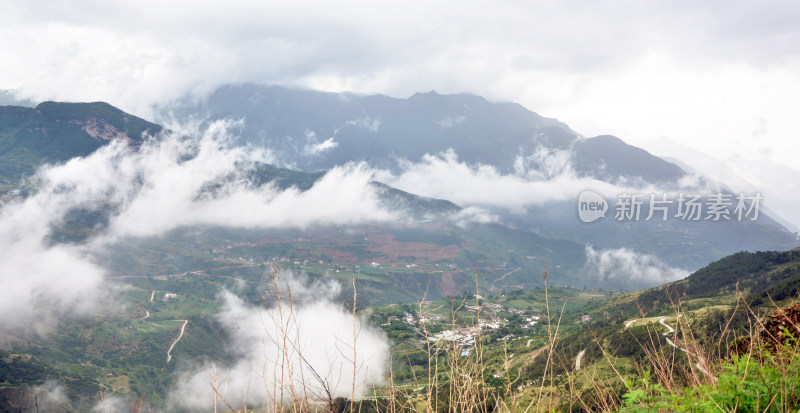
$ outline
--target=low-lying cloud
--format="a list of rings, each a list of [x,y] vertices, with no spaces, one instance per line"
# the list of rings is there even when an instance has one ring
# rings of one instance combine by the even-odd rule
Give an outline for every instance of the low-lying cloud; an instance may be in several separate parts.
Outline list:
[[[335,148],[338,144],[332,136],[324,141],[319,143],[311,144],[305,146],[304,152],[309,155],[316,155],[327,152]]]
[[[606,287],[633,289],[639,289],[682,279],[688,276],[689,272],[682,269],[671,267],[654,255],[639,253],[627,248],[597,250],[590,246],[586,246],[587,266],[590,271],[596,273],[600,284]]]
[[[361,127],[371,132],[377,132],[380,128],[381,123],[380,119],[372,118],[368,116],[365,117],[347,121],[345,125]]]
[[[55,323],[60,316],[88,312],[94,308],[94,298],[98,295],[104,271],[89,258],[87,252],[79,246],[64,244],[50,245],[51,227],[59,222],[70,209],[89,204],[94,188],[86,186],[67,187],[61,183],[49,182],[46,177],[38,193],[25,199],[19,199],[6,203],[0,210],[0,280],[3,286],[0,290],[0,338],[0,342],[10,339],[13,333],[42,332]]]
[[[464,228],[470,224],[483,224],[497,222],[499,221],[499,217],[491,212],[479,207],[466,207],[455,213],[448,215],[449,221],[460,227]]]
[[[135,193],[127,203],[126,208],[110,223],[113,235],[153,236],[181,226],[200,225],[218,225],[236,227],[264,228],[285,227],[305,227],[316,224],[329,224],[340,225],[389,220],[395,215],[380,206],[378,196],[369,185],[371,174],[364,165],[350,164],[332,169],[309,189],[305,191],[294,188],[282,190],[273,184],[255,188],[245,180],[240,165],[247,160],[243,149],[220,151],[213,141],[201,141],[193,159],[183,161],[186,151],[191,149],[178,142],[159,145],[152,152],[126,158],[127,164],[120,180],[137,178],[142,183],[133,189]]]
[[[99,264],[101,251],[121,238],[158,236],[177,228],[189,226],[221,226],[247,228],[302,228],[314,225],[344,225],[394,220],[398,214],[381,206],[371,182],[371,173],[364,165],[353,164],[334,168],[306,191],[290,188],[283,190],[276,185],[253,186],[245,177],[252,160],[246,148],[232,148],[228,146],[227,122],[219,122],[201,133],[173,128],[179,132],[146,142],[136,153],[120,142],[111,143],[86,157],[75,158],[64,164],[42,168],[31,182],[35,194],[5,202],[0,209],[0,257],[0,311],[7,316],[0,318],[0,337],[8,338],[31,330],[44,331],[64,315],[89,313],[97,308],[97,301],[109,290],[103,279],[106,270]],[[70,244],[55,242],[54,229],[60,227],[73,211],[95,212],[108,217],[107,222],[99,222],[88,239]],[[193,140],[184,136],[200,136]]]
[[[330,398],[342,397],[360,399],[369,388],[383,385],[389,358],[389,344],[383,332],[368,326],[365,320],[346,311],[331,300],[339,293],[340,286],[334,282],[309,285],[289,272],[281,272],[278,284],[283,298],[280,302],[276,300],[267,308],[248,305],[232,293],[223,293],[224,309],[216,316],[227,331],[233,352],[239,359],[230,366],[216,366],[216,375],[210,365],[182,375],[170,398],[171,405],[196,410],[208,410],[214,406],[214,386],[222,399],[236,407],[244,405],[255,407],[291,404],[293,399],[303,401],[324,401]],[[288,300],[289,291],[294,300],[293,306]]]
[[[424,196],[446,199],[463,206],[475,206],[494,207],[523,212],[526,206],[543,204],[560,201],[575,200],[580,191],[587,188],[593,188],[604,193],[616,193],[621,191],[617,186],[596,179],[577,176],[571,169],[569,151],[538,151],[532,155],[524,156],[520,155],[514,165],[515,173],[503,174],[493,166],[481,164],[471,165],[461,160],[453,149],[437,154],[427,154],[417,163],[405,160],[400,162],[401,171],[398,175],[387,171],[376,171],[376,179],[400,189]]]

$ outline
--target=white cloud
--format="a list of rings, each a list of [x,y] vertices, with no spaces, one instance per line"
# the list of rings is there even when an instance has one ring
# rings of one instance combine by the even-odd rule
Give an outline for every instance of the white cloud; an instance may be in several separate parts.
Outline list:
[[[36,411],[53,412],[76,411],[76,405],[81,405],[68,397],[63,383],[52,380],[46,380],[43,384],[29,388],[25,392],[20,394],[21,398],[17,401],[21,411]],[[112,395],[106,394],[92,407],[91,412],[96,413],[123,413],[131,411],[131,400],[125,399],[117,395]]]
[[[338,146],[338,142],[336,142],[332,136],[326,140],[320,143],[306,145],[305,149],[305,153],[311,155],[317,155],[329,151]]]
[[[290,403],[291,397],[302,400],[325,400],[329,391],[332,397],[351,397],[355,385],[355,399],[360,399],[367,390],[383,384],[389,361],[389,344],[383,333],[370,327],[360,317],[356,318],[329,300],[338,292],[338,284],[308,286],[296,281],[291,273],[283,272],[279,283],[284,300],[280,308],[276,302],[267,308],[249,306],[231,293],[222,294],[225,307],[216,317],[228,332],[237,361],[229,366],[217,366],[219,393],[230,403],[238,407],[245,402],[249,406],[275,406],[283,396],[284,403]],[[181,406],[194,410],[207,410],[213,407],[214,393],[208,383],[214,382],[211,368],[208,364],[203,368],[186,373],[180,377],[170,399],[174,406]],[[291,308],[287,299],[289,289],[296,300]],[[356,364],[354,372],[354,349]]]
[[[550,149],[543,146],[538,146],[531,155],[518,154],[513,164],[514,170],[516,175],[534,180],[550,179],[562,175],[573,175],[571,160],[572,153],[568,150],[564,150]]]
[[[457,124],[464,122],[467,119],[462,115],[446,117],[436,122],[443,129],[447,129],[452,127]]]
[[[122,144],[116,143],[103,147],[85,158],[75,158],[63,165],[42,168],[37,177],[35,194],[23,200],[8,201],[0,207],[0,278],[4,287],[0,292],[0,312],[9,316],[0,317],[0,333],[35,331],[44,331],[64,315],[89,313],[110,289],[102,280],[106,270],[95,263],[95,257],[121,237],[139,237],[158,236],[177,228],[189,226],[222,226],[246,228],[307,227],[313,225],[343,225],[394,220],[399,215],[382,207],[371,181],[372,173],[362,165],[349,165],[331,170],[305,192],[292,188],[284,190],[272,185],[256,188],[247,184],[243,177],[250,159],[244,148],[228,149],[227,123],[221,122],[210,126],[200,139],[181,138],[197,133],[173,127],[176,132],[142,146],[138,152],[132,152]],[[108,227],[95,229],[99,234],[82,244],[62,244],[51,241],[52,227],[61,223],[70,212],[77,209],[108,212],[110,216]]]
[[[470,224],[476,223],[477,224],[485,224],[499,221],[499,217],[487,210],[477,207],[466,207],[455,213],[450,215],[448,218],[456,225],[463,228]]]
[[[800,188],[800,169],[771,162],[759,162],[737,156],[730,157],[718,156],[711,156],[685,146],[671,139],[663,138],[644,143],[645,147],[660,155],[674,157],[686,164],[690,168],[714,181],[722,183],[736,192],[761,193],[764,197],[763,205],[783,219],[787,220],[786,225],[795,232],[800,228],[800,211],[797,207],[797,200],[795,196]]]
[[[220,147],[218,135],[224,131],[212,127],[199,142],[169,139],[162,143],[144,148],[139,153],[125,156],[108,178],[109,189],[125,199],[125,209],[111,221],[111,233],[115,235],[152,236],[183,226],[200,225],[221,225],[237,227],[305,227],[316,224],[333,224],[340,225],[393,219],[394,214],[380,207],[377,195],[369,184],[371,172],[362,165],[347,165],[332,169],[309,190],[301,191],[293,188],[282,190],[270,185],[260,188],[251,187],[243,181],[241,166],[249,160],[245,149],[225,149]],[[125,188],[126,183],[137,182],[136,186]],[[212,191],[207,190],[210,186],[218,186]],[[194,155],[191,159],[184,159],[188,154]]]
[[[50,380],[44,383],[31,389],[31,394],[28,396],[34,400],[26,400],[27,407],[30,411],[34,408],[48,411],[71,410],[71,405],[64,388],[60,383]]]
[[[70,182],[51,182],[45,177],[38,193],[23,200],[16,200],[5,204],[0,211],[0,277],[3,287],[0,291],[0,313],[5,314],[0,319],[0,336],[5,336],[9,331],[28,332],[44,332],[62,315],[86,312],[93,309],[99,294],[104,270],[92,262],[81,247],[67,244],[51,245],[50,236],[52,226],[58,224],[70,209],[83,206],[92,206],[98,188],[94,185],[74,185]]]
[[[426,154],[417,164],[407,161],[401,162],[401,172],[396,175],[386,171],[376,172],[376,179],[387,184],[409,192],[425,196],[446,199],[462,206],[498,207],[523,212],[526,206],[544,204],[555,201],[576,200],[578,195],[583,189],[592,188],[606,194],[613,194],[621,192],[620,188],[605,182],[589,178],[576,177],[569,166],[569,156],[561,153],[555,155],[538,153],[526,158],[520,157],[515,165],[515,174],[502,174],[490,165],[470,165],[459,160],[457,155],[452,149],[437,155]]]
[[[794,167],[800,148],[793,98],[800,93],[800,52],[795,46],[800,38],[800,6],[794,1],[756,2],[741,1],[640,4],[616,1],[588,4],[571,0],[548,3],[503,2],[489,5],[473,0],[461,2],[457,8],[439,2],[408,1],[401,8],[364,6],[361,2],[345,1],[332,5],[317,0],[286,4],[234,0],[221,4],[184,1],[101,4],[86,0],[66,4],[38,1],[17,2],[0,0],[0,89],[18,89],[21,97],[82,101],[106,100],[134,113],[149,116],[151,104],[167,102],[188,92],[207,93],[220,84],[245,81],[402,96],[433,88],[441,93],[473,92],[493,99],[519,102],[535,111],[562,119],[585,136],[613,133],[633,144],[664,135],[702,152],[729,157],[763,154],[756,162]]]
[[[368,130],[372,132],[378,132],[381,122],[379,119],[374,119],[368,116],[363,118],[352,120],[347,121],[346,124],[348,125],[361,127]]]
[[[596,274],[601,285],[609,287],[638,289],[651,286],[658,285],[682,279],[689,275],[688,271],[678,268],[670,267],[654,255],[638,253],[628,248],[597,250],[590,246],[586,246],[587,265],[590,271]]]
[[[126,413],[130,411],[132,405],[137,402],[122,397],[118,395],[110,394],[105,394],[102,399],[95,404],[92,409],[92,413]]]

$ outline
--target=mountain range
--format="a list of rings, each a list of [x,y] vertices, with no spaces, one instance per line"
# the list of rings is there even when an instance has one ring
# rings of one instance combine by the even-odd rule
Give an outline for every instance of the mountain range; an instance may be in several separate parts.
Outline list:
[[[182,119],[191,116],[198,116],[208,122],[228,118],[245,120],[238,137],[239,142],[268,148],[276,152],[277,158],[306,171],[326,170],[350,161],[365,161],[378,168],[398,168],[398,160],[419,161],[425,154],[436,154],[452,149],[466,162],[491,165],[505,173],[513,172],[517,159],[529,157],[542,148],[549,150],[572,150],[572,167],[579,176],[588,176],[611,182],[623,177],[631,179],[640,178],[648,182],[674,182],[686,175],[682,169],[612,136],[601,136],[585,139],[558,120],[543,117],[515,103],[493,103],[479,96],[467,94],[441,95],[434,91],[414,94],[406,100],[382,95],[365,96],[343,93],[332,93],[250,84],[222,86],[201,102],[188,98],[171,105],[158,108],[157,117]],[[332,139],[329,150],[319,147]]]
[[[669,207],[670,219],[645,221],[649,205],[643,205],[641,220],[620,222],[613,219],[616,195],[627,190],[644,194],[679,193],[725,194],[733,200],[737,195],[720,183],[686,172],[680,167],[610,135],[585,138],[561,122],[540,115],[514,103],[497,103],[469,94],[441,95],[434,92],[418,93],[404,100],[376,94],[368,96],[292,89],[278,86],[245,84],[223,86],[204,99],[186,98],[157,110],[157,119],[203,119],[207,124],[222,119],[241,121],[235,140],[240,144],[270,150],[278,162],[295,169],[310,171],[324,170],[350,162],[367,162],[371,167],[388,169],[397,176],[431,165],[431,156],[447,161],[451,153],[476,176],[490,167],[498,187],[510,179],[524,182],[510,188],[505,195],[524,187],[524,183],[542,183],[541,187],[508,196],[521,198],[511,206],[487,198],[467,201],[489,209],[509,226],[551,238],[562,238],[601,249],[629,249],[641,254],[650,254],[671,266],[690,271],[734,252],[745,250],[786,250],[798,245],[798,237],[764,212],[757,221],[707,221],[704,216],[695,221],[673,219],[678,212],[675,203]],[[584,189],[610,188],[606,196],[611,211],[606,219],[588,225],[577,219],[576,205],[579,192]],[[439,185],[439,191],[420,187],[418,181],[399,187],[406,191],[445,199],[449,192],[440,187],[460,184],[447,181]],[[422,183],[437,182],[440,171],[431,168]],[[560,192],[562,196],[552,197],[548,192]],[[475,187],[470,190],[480,192],[485,188]],[[460,200],[449,199],[466,207]]]
[[[253,185],[263,185],[274,181],[284,188],[294,185],[304,191],[323,176],[325,170],[353,162],[363,162],[396,178],[425,162],[425,158],[451,152],[473,173],[489,166],[498,179],[513,179],[524,184],[543,184],[547,188],[558,187],[566,176],[568,185],[573,182],[666,192],[697,191],[717,184],[696,176],[694,188],[685,184],[690,175],[678,166],[612,136],[582,137],[560,121],[543,117],[514,103],[494,103],[475,95],[440,95],[434,92],[416,94],[407,99],[323,92],[247,84],[222,87],[203,100],[188,98],[158,109],[156,119],[201,120],[205,126],[219,120],[239,121],[234,129],[234,145],[268,150],[274,162],[292,169],[260,164],[247,175]],[[569,259],[570,274],[562,274],[564,283],[600,285],[633,289],[668,281],[626,272],[625,265],[654,266],[655,270],[681,269],[683,274],[739,250],[786,250],[797,246],[798,237],[764,212],[758,220],[633,220],[621,221],[613,219],[615,203],[608,193],[609,209],[606,219],[586,224],[577,219],[577,195],[538,201],[534,190],[517,207],[492,203],[491,199],[471,205],[452,202],[435,193],[419,194],[413,184],[399,187],[374,182],[385,204],[413,212],[418,220],[432,214],[456,213],[464,207],[479,206],[495,216],[495,225],[507,232],[520,231],[541,239],[562,240],[585,246],[588,250]],[[122,140],[134,151],[149,137],[157,137],[163,127],[126,113],[106,103],[68,103],[44,102],[35,107],[0,106],[0,183],[7,189],[17,188],[21,179],[32,175],[40,165],[66,162],[73,157],[86,156],[109,141]],[[602,263],[586,258],[607,251]],[[551,158],[562,158],[562,164],[555,168],[549,165]],[[719,192],[737,196],[718,183]],[[439,178],[435,171],[425,178],[434,181]],[[673,204],[668,212],[674,217],[676,210]],[[642,217],[650,211],[645,203]]]
[[[792,300],[800,289],[798,238],[764,212],[757,220],[679,220],[670,206],[668,220],[615,220],[613,201],[605,218],[588,224],[579,220],[577,203],[580,184],[612,198],[617,190],[672,192],[710,190],[736,197],[736,193],[612,136],[582,137],[564,124],[511,103],[493,103],[474,95],[417,94],[408,99],[326,93],[267,86],[225,86],[202,101],[190,100],[160,109],[153,123],[104,103],[43,102],[34,107],[0,106],[0,219],[7,230],[5,261],[23,260],[5,273],[9,289],[33,282],[33,299],[9,299],[10,317],[0,320],[0,411],[36,404],[35,394],[55,379],[78,410],[90,410],[102,393],[147,399],[154,406],[167,407],[178,385],[210,357],[229,373],[240,355],[244,318],[224,319],[238,299],[249,306],[236,311],[249,312],[274,306],[280,278],[301,273],[287,292],[305,306],[333,300],[338,304],[312,317],[321,320],[345,308],[345,327],[354,322],[347,306],[357,307],[392,339],[393,374],[405,386],[430,363],[420,349],[430,342],[421,318],[445,321],[426,324],[431,333],[444,334],[454,324],[491,316],[498,328],[486,328],[487,369],[479,375],[489,381],[508,369],[532,383],[549,368],[536,348],[547,349],[545,329],[531,320],[544,320],[546,308],[559,308],[560,342],[553,348],[556,374],[570,374],[581,363],[593,374],[603,371],[605,352],[612,352],[625,367],[621,374],[632,377],[648,350],[632,343],[652,336],[668,350],[679,346],[663,330],[689,317],[702,343],[711,345],[726,334],[719,320],[731,320],[730,331],[744,334],[748,325],[736,312],[742,297],[757,310]],[[226,225],[226,220],[169,226],[154,235],[119,232],[119,217],[156,192],[157,180],[179,178],[167,191],[178,193],[191,184],[186,209],[171,215],[169,205],[146,203],[134,229],[192,213],[230,195],[258,195],[233,201],[268,199],[289,205],[257,214],[291,213],[302,206],[286,201],[334,183],[353,171],[371,172],[359,201],[396,214],[386,219],[340,224]],[[531,198],[517,204],[446,199],[422,184],[443,178],[436,172],[419,172],[435,158],[502,187],[508,182]],[[214,141],[211,147],[157,124],[169,118],[169,125],[192,119],[213,132],[223,120],[233,142]],[[203,157],[261,152],[260,160],[229,160],[234,166],[197,183],[192,178],[217,164]],[[112,174],[113,169],[132,170],[119,193],[94,184],[93,175]],[[63,185],[48,187],[49,171],[67,172],[46,166],[86,161]],[[51,208],[57,218],[45,223],[46,235],[14,223]],[[317,209],[329,208],[359,184],[351,184],[311,199]],[[46,189],[57,195],[72,191],[86,197],[60,204],[58,196],[35,198]],[[530,200],[564,184],[567,195],[536,203]],[[79,280],[91,276],[92,264],[103,268],[97,285],[85,286]],[[96,298],[95,308],[75,316],[69,312]],[[57,267],[52,278],[37,264],[50,259]],[[686,348],[676,359],[680,367],[693,365]],[[425,179],[413,181],[400,179],[413,171]],[[181,146],[176,156],[158,144]],[[69,291],[77,291],[78,303],[69,307]],[[227,203],[211,211],[225,217]],[[92,156],[114,148],[109,159]],[[472,300],[486,304],[483,310],[470,307]],[[67,267],[87,272],[67,274]],[[75,190],[84,182],[88,192]]]

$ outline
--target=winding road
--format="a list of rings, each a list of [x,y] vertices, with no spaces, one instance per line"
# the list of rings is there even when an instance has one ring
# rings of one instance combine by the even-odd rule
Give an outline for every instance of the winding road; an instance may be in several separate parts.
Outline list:
[[[667,318],[668,317],[662,317],[659,321],[659,323],[663,326],[668,329],[668,331],[662,334],[665,336],[669,334],[674,333],[674,328],[669,325],[665,322]],[[680,313],[676,319],[676,321],[681,317]]]
[[[507,276],[512,274],[521,270],[521,268],[519,267],[506,273],[501,276],[493,281],[492,282],[490,289],[493,290],[497,290],[496,286],[495,288],[495,283],[498,282],[503,281]]]
[[[167,364],[172,360],[171,352],[175,346],[183,336],[185,332],[185,329],[188,323],[188,320],[176,320],[182,322],[180,326],[180,331],[178,336],[171,344],[167,352],[166,358]],[[145,316],[138,320],[143,321],[150,317],[149,309],[147,309]],[[150,300],[151,304],[154,300],[154,297],[156,290],[152,290]],[[150,324],[164,328],[163,325],[147,321]]]
[[[146,309],[146,313],[144,317],[140,318],[139,321],[141,321],[145,320],[150,317],[149,309]],[[151,294],[150,301],[152,303],[154,299],[155,290],[153,290]]]
[[[665,336],[665,339],[668,345],[672,347],[682,351],[688,354],[689,353],[687,349],[679,346],[675,344],[671,338],[667,337],[670,334],[674,333],[674,328],[669,325],[665,321],[667,317],[663,317],[658,321],[662,325],[669,330],[661,335]],[[700,367],[699,364],[698,362],[698,367]],[[681,316],[679,314],[678,318]]]
[[[175,339],[169,348],[167,352],[166,360],[168,364],[171,360],[171,354],[170,354],[174,347],[182,337],[184,334],[187,323],[188,325],[188,320],[179,320],[177,321],[182,321],[182,324],[181,324],[179,336]]]
[[[698,360],[698,361],[695,365],[701,372],[708,376],[713,380],[716,381],[716,378],[703,366],[702,362],[704,361],[699,355],[690,353],[688,349],[679,346],[672,341],[667,335],[674,333],[675,329],[668,325],[665,321],[667,317],[662,317],[659,321],[660,325],[661,324],[669,330],[661,335],[664,335],[667,342],[672,347],[684,352]],[[676,320],[680,318],[683,314],[679,314]]]
[[[666,323],[667,317],[661,317],[658,323],[668,330],[662,334],[665,338],[667,344],[676,349],[677,349],[698,360],[695,366],[700,371],[716,382],[716,379],[711,372],[704,367],[702,362],[705,360],[698,355],[691,353],[687,348],[679,346],[668,336],[675,333],[675,329],[670,325]],[[627,321],[624,328],[629,328],[637,319]],[[684,314],[677,314],[676,321],[681,318]],[[577,360],[576,362],[576,368],[577,366]]]

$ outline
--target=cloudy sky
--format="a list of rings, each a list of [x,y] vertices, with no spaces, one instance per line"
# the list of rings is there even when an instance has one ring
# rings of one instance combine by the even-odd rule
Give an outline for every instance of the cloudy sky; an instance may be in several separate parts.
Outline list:
[[[165,103],[188,92],[203,94],[224,83],[248,81],[406,97],[418,91],[436,90],[440,93],[472,92],[493,100],[516,101],[541,114],[560,119],[585,136],[610,133],[661,155],[678,156],[712,176],[775,193],[774,204],[797,205],[800,170],[795,159],[800,153],[800,123],[796,122],[795,101],[800,93],[800,3],[790,1],[758,2],[753,1],[659,2],[620,1],[498,2],[460,1],[346,2],[260,2],[236,0],[222,2],[184,1],[0,1],[0,89],[15,89],[19,98],[70,100],[103,100],[146,117],[155,103]]]

